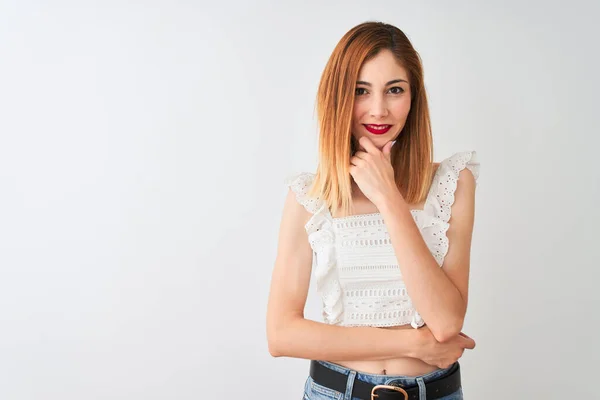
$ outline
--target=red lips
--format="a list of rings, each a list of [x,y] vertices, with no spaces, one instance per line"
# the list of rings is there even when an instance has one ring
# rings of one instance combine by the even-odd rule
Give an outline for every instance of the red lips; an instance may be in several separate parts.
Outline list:
[[[379,135],[384,134],[388,132],[392,126],[393,125],[388,125],[368,124],[363,124],[368,131],[373,134]]]

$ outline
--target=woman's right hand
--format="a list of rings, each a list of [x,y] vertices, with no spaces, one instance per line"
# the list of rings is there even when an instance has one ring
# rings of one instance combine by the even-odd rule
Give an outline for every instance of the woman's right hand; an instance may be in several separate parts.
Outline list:
[[[436,366],[440,368],[446,368],[450,366],[462,356],[465,349],[475,349],[475,341],[462,332],[454,338],[444,342],[438,342],[426,325],[416,330],[417,346],[415,346],[415,353],[414,357],[422,360],[428,364]]]

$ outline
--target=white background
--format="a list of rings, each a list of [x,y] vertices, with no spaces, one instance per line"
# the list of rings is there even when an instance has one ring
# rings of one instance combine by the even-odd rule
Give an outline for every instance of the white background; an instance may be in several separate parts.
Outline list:
[[[593,2],[441,1],[281,2],[0,1],[0,398],[4,400],[44,399],[203,399],[211,398],[300,399],[309,361],[269,356],[265,333],[266,304],[285,189],[284,179],[297,171],[315,171],[317,140],[314,106],[319,77],[335,44],[354,24],[373,19],[393,23],[405,31],[423,58],[434,132],[436,162],[458,151],[477,150],[481,166],[471,267],[470,304],[464,331],[476,339],[478,347],[461,358],[464,392],[467,399],[597,399],[600,252],[599,103],[599,6]],[[312,288],[306,316],[319,320],[319,302]]]

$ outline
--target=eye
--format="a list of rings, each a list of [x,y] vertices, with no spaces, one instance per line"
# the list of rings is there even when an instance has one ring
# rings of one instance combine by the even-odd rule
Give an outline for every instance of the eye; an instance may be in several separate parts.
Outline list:
[[[360,97],[360,95],[365,94],[366,90],[365,88],[356,88],[355,91],[355,95],[359,95]],[[363,92],[360,91],[365,91]]]
[[[401,87],[393,87],[389,90],[394,94],[401,94],[405,92],[405,90]]]

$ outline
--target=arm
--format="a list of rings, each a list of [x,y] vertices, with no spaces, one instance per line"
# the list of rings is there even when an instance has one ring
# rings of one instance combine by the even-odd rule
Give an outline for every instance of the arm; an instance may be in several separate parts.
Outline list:
[[[405,201],[397,190],[382,201],[380,209],[386,223],[408,292],[416,308],[437,340],[443,342],[455,337],[462,329],[468,301],[468,284],[470,264],[470,250],[474,219],[475,178],[470,170],[465,168],[460,173],[451,213],[450,228],[446,231],[450,246],[441,269],[425,243]]]
[[[267,335],[269,351],[275,357],[283,356],[308,359],[339,360],[382,360],[391,358],[416,356],[415,350],[426,343],[431,347],[431,341],[427,341],[414,330],[391,330],[369,327],[341,327],[304,319],[304,309],[310,282],[312,259],[312,252],[304,226],[311,215],[296,201],[294,192],[289,191],[285,203],[280,228],[277,255],[272,276],[267,313]]]

